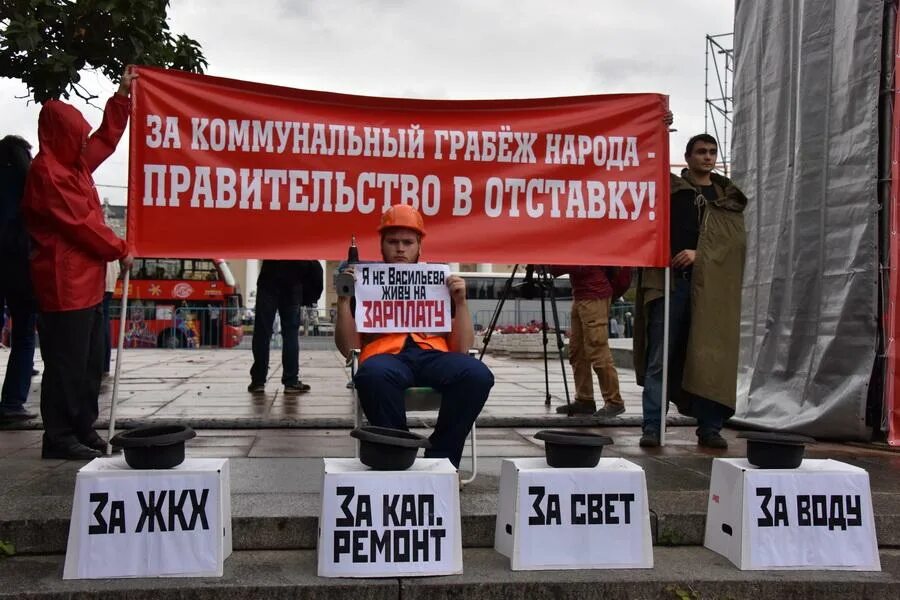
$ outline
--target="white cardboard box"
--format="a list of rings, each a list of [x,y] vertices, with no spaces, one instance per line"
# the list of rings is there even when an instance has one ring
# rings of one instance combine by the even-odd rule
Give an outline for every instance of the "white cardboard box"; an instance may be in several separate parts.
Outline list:
[[[495,536],[495,550],[510,558],[512,570],[566,569],[653,568],[652,544],[645,475],[640,466],[621,458],[601,458],[596,468],[550,468],[544,458],[505,459],[502,464]]]
[[[783,569],[831,569],[881,571],[874,522],[868,473],[863,469],[837,461],[806,459],[797,469],[758,469],[744,459],[713,459],[704,543],[707,548],[723,555],[742,570]]]
[[[318,575],[324,577],[376,577],[444,575],[462,573],[462,555],[458,479],[457,471],[447,459],[417,459],[410,469],[403,471],[377,471],[369,469],[357,459],[337,459],[325,458],[324,463],[324,477],[319,525],[318,556]]]
[[[132,470],[121,456],[95,459],[77,472],[63,578],[68,579],[173,576],[222,576],[224,561],[232,552],[229,463],[227,459],[187,459],[176,468],[160,470]]]

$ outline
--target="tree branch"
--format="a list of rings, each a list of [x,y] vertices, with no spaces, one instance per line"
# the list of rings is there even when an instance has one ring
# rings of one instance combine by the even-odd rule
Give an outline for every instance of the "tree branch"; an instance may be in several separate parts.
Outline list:
[[[90,92],[89,90],[79,83],[73,82],[70,86],[73,92],[88,105],[102,112],[102,108],[94,104],[92,100],[99,98],[99,96]]]

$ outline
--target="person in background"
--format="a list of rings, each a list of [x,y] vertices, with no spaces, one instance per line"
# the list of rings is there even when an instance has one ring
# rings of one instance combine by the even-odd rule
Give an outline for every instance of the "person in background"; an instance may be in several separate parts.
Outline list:
[[[30,388],[35,347],[36,304],[31,283],[28,260],[30,244],[22,217],[21,204],[27,174],[32,160],[30,144],[21,137],[9,135],[0,140],[0,315],[5,304],[8,309],[8,319],[4,319],[4,328],[9,327],[9,344],[11,349],[0,396],[0,422],[19,421],[35,418],[36,414],[25,408]]]
[[[570,415],[591,414],[599,418],[611,418],[625,412],[625,405],[620,393],[618,376],[609,345],[609,318],[611,301],[624,293],[630,283],[630,268],[617,269],[601,266],[552,266],[549,271],[556,276],[566,273],[570,275],[573,297],[569,346],[569,361],[572,367],[575,386],[575,402],[557,407],[556,413]],[[593,376],[596,372],[604,406],[597,410],[594,399]]]
[[[118,261],[111,261],[107,263],[106,269],[105,286],[102,305],[104,328],[104,333],[103,333],[105,349],[103,376],[108,377],[110,373],[111,357],[111,337],[110,314],[110,308],[116,285],[121,273],[121,269]]]
[[[90,126],[78,110],[60,100],[49,100],[42,106],[38,123],[39,151],[32,164],[26,181],[22,211],[32,242],[30,262],[32,280],[39,309],[38,324],[44,368],[41,389],[41,412],[44,424],[42,457],[50,459],[91,459],[101,456],[107,444],[92,428],[99,412],[98,401],[103,369],[104,349],[102,304],[107,262],[119,259],[125,269],[134,261],[128,247],[106,224],[91,172],[113,153],[127,125],[130,109],[131,83],[137,75],[131,66],[124,73],[117,92],[106,104],[101,125],[92,135]]]
[[[284,386],[284,393],[289,395],[307,393],[311,387],[299,379],[299,331],[302,306],[317,302],[323,290],[323,269],[317,260],[264,260],[258,278],[252,348],[254,360],[250,371],[251,381],[247,390],[254,394],[264,393],[266,380],[268,376],[270,343],[275,330],[276,312],[280,320],[282,335],[282,382]]]

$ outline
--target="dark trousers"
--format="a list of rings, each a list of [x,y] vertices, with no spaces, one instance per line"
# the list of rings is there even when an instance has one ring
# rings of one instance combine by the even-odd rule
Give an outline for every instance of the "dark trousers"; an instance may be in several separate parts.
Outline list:
[[[85,439],[92,430],[98,415],[98,399],[102,374],[104,351],[102,306],[98,305],[86,309],[58,312],[43,312],[39,314],[38,324],[44,368],[41,390],[41,412],[44,424],[44,444],[60,444]]]
[[[14,290],[0,290],[0,312],[4,299],[9,309],[9,315],[12,320],[10,344],[11,349],[8,359],[6,373],[0,395],[0,411],[16,412],[21,410],[27,399],[31,380],[35,347],[35,327],[36,319],[35,304],[29,289],[18,293]]]
[[[462,353],[424,350],[409,341],[399,354],[376,354],[361,364],[354,378],[360,402],[368,421],[373,425],[407,430],[404,391],[410,387],[432,387],[443,395],[436,425],[430,439],[432,447],[424,453],[426,457],[450,459],[454,466],[459,466],[466,438],[486,401],[494,380],[492,373],[481,361]]]
[[[691,324],[691,279],[676,278],[670,297],[669,331],[668,398],[673,399],[677,393],[689,396],[692,412],[698,423],[697,436],[704,437],[719,432],[732,413],[730,408],[711,400],[680,390],[686,358],[686,353]],[[661,428],[662,375],[664,318],[665,310],[664,299],[660,298],[649,303],[647,325],[648,329],[646,374],[642,396],[644,432],[658,434]]]
[[[111,349],[110,312],[110,308],[113,292],[104,292],[102,304],[103,323],[104,323],[103,333],[104,347],[104,363],[103,373],[109,373],[111,361]]]
[[[264,383],[268,376],[270,344],[276,311],[280,317],[282,338],[282,384],[287,385],[296,385],[299,380],[299,343],[300,309],[299,294],[292,290],[276,290],[260,287],[257,291],[252,348],[254,361],[250,373],[252,383]]]

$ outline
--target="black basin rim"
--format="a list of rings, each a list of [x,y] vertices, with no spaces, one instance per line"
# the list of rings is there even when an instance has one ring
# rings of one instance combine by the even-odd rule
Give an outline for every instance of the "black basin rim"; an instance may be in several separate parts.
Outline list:
[[[568,446],[578,446],[595,447],[615,444],[610,437],[586,432],[571,432],[555,430],[543,430],[535,434],[535,438],[552,444]]]
[[[350,432],[351,436],[365,443],[406,448],[431,448],[430,440],[416,433],[387,428],[370,426],[355,429]]]
[[[765,440],[748,440],[748,447],[752,444],[755,448],[762,449],[769,449],[773,450],[781,448],[797,448],[795,447],[805,448],[805,444],[801,442],[773,441]]]
[[[788,445],[795,445],[814,444],[816,440],[810,437],[798,434],[773,432],[746,431],[738,433],[737,437],[750,441],[759,442],[766,442],[774,444]]]
[[[110,440],[111,446],[124,448],[143,448],[168,446],[181,443],[196,436],[196,432],[188,426],[178,426],[167,425],[163,426],[153,426],[137,428],[119,433]],[[169,431],[169,433],[149,434],[154,430],[160,430]]]

